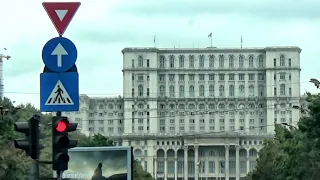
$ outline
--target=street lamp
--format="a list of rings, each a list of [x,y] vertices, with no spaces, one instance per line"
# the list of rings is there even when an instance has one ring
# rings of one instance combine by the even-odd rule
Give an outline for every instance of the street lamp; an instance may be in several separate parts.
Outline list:
[[[319,80],[315,79],[316,78],[311,78],[309,82],[313,83],[317,88],[318,90],[320,85],[320,84]]]

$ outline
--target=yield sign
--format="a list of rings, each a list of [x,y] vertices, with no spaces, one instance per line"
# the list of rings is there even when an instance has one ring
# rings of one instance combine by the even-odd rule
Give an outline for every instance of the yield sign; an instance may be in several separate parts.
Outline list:
[[[81,4],[80,2],[43,2],[42,4],[47,13],[55,27],[60,36],[62,36],[68,26],[78,9]]]

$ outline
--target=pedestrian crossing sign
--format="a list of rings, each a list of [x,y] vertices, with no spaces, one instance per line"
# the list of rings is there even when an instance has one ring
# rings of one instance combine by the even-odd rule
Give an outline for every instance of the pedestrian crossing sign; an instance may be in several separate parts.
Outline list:
[[[50,95],[47,100],[45,105],[72,105],[74,104],[71,98],[66,90],[64,86],[59,79],[57,83],[54,87]]]
[[[79,104],[80,106],[79,97],[79,74],[76,72],[66,72],[64,73],[41,73],[40,76],[40,108],[41,112],[54,112],[61,111],[65,112],[72,111],[79,111]]]

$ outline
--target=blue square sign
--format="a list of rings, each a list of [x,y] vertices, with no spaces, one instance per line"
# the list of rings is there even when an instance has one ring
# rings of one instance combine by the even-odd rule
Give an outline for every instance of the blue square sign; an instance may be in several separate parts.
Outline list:
[[[43,112],[70,111],[79,111],[79,74],[76,72],[67,72],[63,73],[40,73],[40,110]]]

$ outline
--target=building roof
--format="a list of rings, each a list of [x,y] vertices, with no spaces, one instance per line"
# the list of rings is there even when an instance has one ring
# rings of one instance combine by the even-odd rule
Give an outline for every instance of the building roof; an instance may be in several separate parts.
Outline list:
[[[219,48],[215,47],[199,48],[166,48],[146,47],[128,47],[123,49],[122,52],[123,54],[129,52],[142,52],[140,53],[147,52],[168,53],[208,53],[213,52],[211,53],[228,52],[260,52],[260,53],[268,51],[297,51],[300,53],[302,49],[297,46],[269,46],[265,47],[256,47],[236,48]]]

